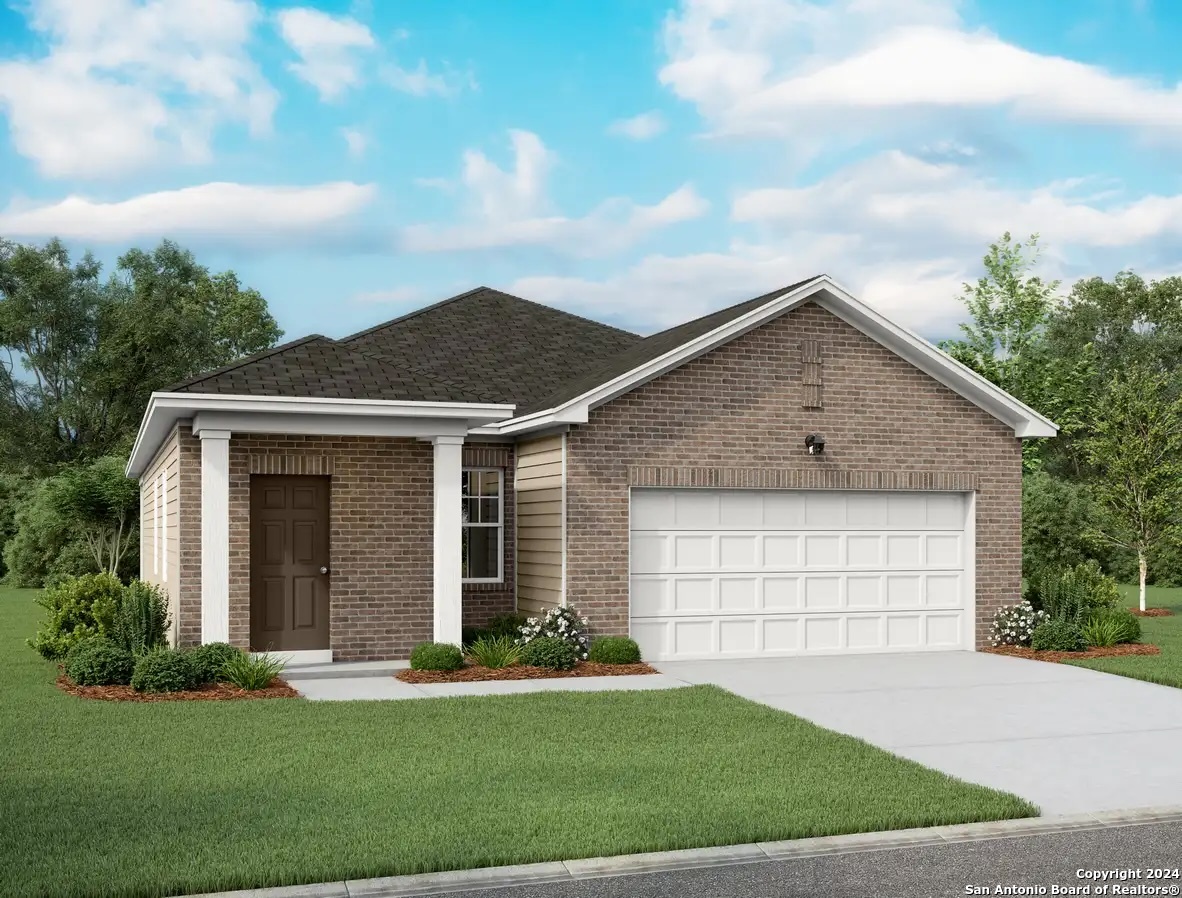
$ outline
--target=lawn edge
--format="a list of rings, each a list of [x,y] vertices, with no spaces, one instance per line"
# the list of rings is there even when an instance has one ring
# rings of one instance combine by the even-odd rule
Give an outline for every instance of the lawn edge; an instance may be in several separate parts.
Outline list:
[[[1182,821],[1182,805],[1024,818],[757,843],[451,871],[192,895],[187,898],[393,898],[648,873],[907,848]]]

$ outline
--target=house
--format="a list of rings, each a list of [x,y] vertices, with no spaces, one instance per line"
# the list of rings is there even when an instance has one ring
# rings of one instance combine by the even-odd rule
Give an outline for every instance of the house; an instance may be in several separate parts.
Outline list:
[[[309,660],[403,659],[422,640],[459,642],[462,627],[515,608],[528,613],[567,603],[589,618],[593,632],[633,635],[649,660],[827,653],[962,650],[985,644],[993,612],[1020,596],[1021,440],[1055,435],[1055,424],[820,276],[645,337],[482,287],[339,340],[311,335],[152,394],[127,469],[142,484],[142,576],[168,590],[177,644],[223,641]]]

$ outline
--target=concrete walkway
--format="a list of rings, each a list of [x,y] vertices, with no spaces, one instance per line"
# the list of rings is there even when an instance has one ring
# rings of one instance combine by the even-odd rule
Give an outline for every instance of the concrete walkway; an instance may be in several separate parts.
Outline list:
[[[299,678],[298,674],[287,674],[287,682],[307,699],[332,701],[409,699],[434,697],[496,695],[560,691],[596,692],[601,691],[666,689],[689,685],[684,682],[663,674],[592,677],[577,677],[531,680],[513,680],[415,685],[403,682],[391,675],[377,676]]]
[[[1036,803],[1044,814],[1067,814],[1182,803],[1182,690],[1075,667],[971,652],[658,663],[655,667],[681,681],[715,684],[743,696],[850,735],[965,780],[1009,791]]]

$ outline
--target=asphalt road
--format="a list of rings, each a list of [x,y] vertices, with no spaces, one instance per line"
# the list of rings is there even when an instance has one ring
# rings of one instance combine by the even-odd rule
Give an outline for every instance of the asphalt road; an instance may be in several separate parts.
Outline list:
[[[715,867],[667,873],[642,874],[506,888],[448,893],[465,898],[734,898],[738,896],[785,896],[883,898],[948,898],[974,894],[1065,895],[1182,894],[1182,878],[1150,879],[1149,870],[1182,868],[1182,822],[1121,827],[1050,835],[1042,835],[784,861]],[[1108,879],[1105,891],[1098,891],[1098,881],[1078,878],[1079,869],[1091,871],[1125,869],[1142,870],[1142,878]],[[1054,892],[1055,888],[1090,886],[1090,892]],[[994,892],[997,887],[1034,887],[1034,891]],[[1161,892],[1113,891],[1115,886],[1123,889],[1158,888]]]

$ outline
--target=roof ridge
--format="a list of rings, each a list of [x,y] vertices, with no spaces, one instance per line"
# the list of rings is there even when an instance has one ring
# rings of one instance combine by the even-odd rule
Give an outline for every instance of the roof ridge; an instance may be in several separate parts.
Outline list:
[[[311,334],[238,359],[226,365],[202,373],[172,384],[161,392],[168,392],[193,385],[213,377],[230,372],[249,364],[266,359],[274,355],[317,340],[336,342],[321,334]]]
[[[346,343],[415,317],[424,313],[465,298],[484,290],[492,289],[482,285],[456,295],[452,296],[386,321],[338,339],[337,342]]]

